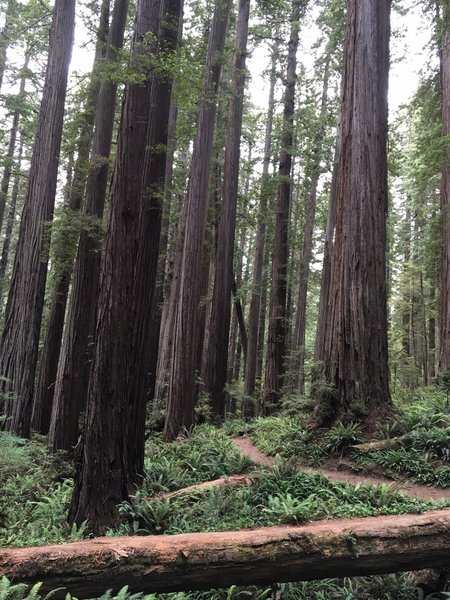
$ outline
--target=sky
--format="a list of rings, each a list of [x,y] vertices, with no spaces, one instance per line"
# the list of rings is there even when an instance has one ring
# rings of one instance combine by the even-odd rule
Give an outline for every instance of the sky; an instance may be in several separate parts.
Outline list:
[[[389,88],[389,101],[391,116],[400,105],[407,102],[412,96],[418,84],[420,71],[426,69],[426,63],[430,54],[426,47],[430,40],[431,34],[430,27],[422,13],[422,3],[405,0],[402,5],[412,5],[407,15],[401,15],[396,11],[392,9],[391,66]],[[268,64],[268,51],[262,47],[253,53],[248,62],[248,66],[252,79],[250,88],[252,92],[251,100],[260,110],[264,109],[267,96],[267,83],[261,80],[261,74]],[[76,42],[72,57],[71,70],[81,73],[89,71],[92,64],[93,51],[83,47],[87,36],[81,18],[77,18]],[[309,49],[316,39],[318,32],[316,28],[307,26],[301,33],[302,47],[299,51],[299,59],[304,60],[308,63]]]

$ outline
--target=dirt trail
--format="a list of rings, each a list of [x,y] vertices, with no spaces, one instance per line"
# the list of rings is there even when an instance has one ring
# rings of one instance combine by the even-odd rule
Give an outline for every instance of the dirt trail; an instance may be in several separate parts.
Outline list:
[[[370,484],[375,485],[386,484],[390,486],[393,490],[427,501],[443,499],[450,500],[450,489],[437,488],[395,481],[388,479],[379,478],[342,471],[327,469],[317,469],[308,467],[298,466],[297,468],[299,472],[323,475],[334,481],[347,482],[353,485],[362,484]],[[275,460],[261,452],[250,439],[242,437],[243,438],[232,438],[233,445],[243,454],[247,456],[255,463],[262,466],[270,466],[275,464]]]

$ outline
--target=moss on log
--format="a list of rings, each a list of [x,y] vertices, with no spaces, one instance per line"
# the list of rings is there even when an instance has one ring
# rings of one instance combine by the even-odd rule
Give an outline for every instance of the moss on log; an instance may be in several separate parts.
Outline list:
[[[58,596],[63,598],[67,590],[79,598],[95,597],[109,588],[117,590],[127,583],[132,591],[159,592],[224,587],[232,585],[269,584],[274,582],[309,580],[339,576],[366,575],[445,566],[450,563],[450,509],[422,514],[323,521],[297,526],[279,526],[249,530],[164,536],[102,538],[60,545],[26,548],[0,548],[0,576],[5,575],[14,581],[29,583],[43,581],[43,591],[61,587],[66,588]]]

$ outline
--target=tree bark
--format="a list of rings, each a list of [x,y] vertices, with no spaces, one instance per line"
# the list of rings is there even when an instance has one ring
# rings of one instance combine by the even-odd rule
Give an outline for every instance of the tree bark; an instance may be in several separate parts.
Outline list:
[[[0,91],[2,87],[4,74],[6,66],[7,50],[9,45],[10,39],[9,40],[10,33],[11,23],[16,5],[16,0],[8,0],[6,9],[5,14],[5,22],[3,27],[0,33]]]
[[[0,259],[0,314],[1,316],[3,305],[3,296],[6,273],[10,251],[11,241],[16,213],[16,209],[19,196],[20,180],[21,176],[20,172],[21,168],[23,153],[23,142],[21,141],[16,161],[13,188],[12,190],[10,203],[8,209],[1,256]]]
[[[321,363],[325,360],[325,345],[328,329],[328,325],[331,276],[331,269],[336,218],[336,210],[337,178],[341,146],[341,139],[340,124],[338,124],[333,165],[333,171],[329,201],[324,246],[324,253],[322,267],[322,272],[317,323],[314,353],[314,360]]]
[[[47,435],[49,431],[56,377],[61,347],[67,300],[73,268],[73,264],[78,234],[71,223],[66,233],[61,255],[57,258],[55,268],[55,280],[46,334],[39,364],[32,418],[32,428],[42,434]],[[74,167],[69,189],[68,198],[66,203],[69,209],[69,216],[72,211],[80,211],[86,179],[86,166],[89,160],[100,82],[96,73],[99,60],[104,57],[109,27],[109,0],[103,0],[100,15],[100,22],[97,34],[97,43],[96,54],[85,106],[81,118],[82,119],[77,147],[77,157]]]
[[[49,224],[53,217],[67,80],[73,40],[75,17],[75,0],[57,0],[54,5],[47,67],[34,147],[31,160],[28,184],[5,316],[5,324],[0,346],[0,373],[3,377],[0,391],[12,398],[6,404],[7,419],[5,425],[7,429],[23,437],[28,437],[30,433],[33,395],[48,262]]]
[[[151,311],[155,298],[162,221],[164,189],[165,182],[170,110],[173,77],[166,74],[153,76],[150,104],[151,109],[147,134],[142,183],[142,194],[139,218],[138,247],[134,277],[134,284],[130,308],[132,315],[130,329],[133,333],[133,338],[128,387],[128,436],[128,473],[131,481],[137,482],[144,472],[144,458],[146,402],[150,385],[149,366],[156,363],[156,358],[151,354],[152,350]],[[158,51],[161,55],[173,53],[177,47],[183,8],[183,0],[165,0],[164,13],[159,33]]]
[[[442,135],[446,139],[444,159],[442,173],[440,200],[442,221],[441,246],[441,264],[439,316],[439,361],[438,370],[441,375],[450,368],[450,211],[450,144],[447,139],[450,134],[450,8],[447,2],[442,2],[442,44],[440,56],[441,64],[442,110]]]
[[[0,186],[0,232],[2,229],[8,192],[14,164],[14,155],[16,147],[16,143],[20,118],[21,114],[19,108],[14,111],[7,152],[3,159],[5,165]],[[29,75],[28,71],[29,57],[28,51],[27,51],[24,64],[22,68],[22,76],[20,82],[20,87],[18,96],[21,101],[24,97],[26,81]]]
[[[228,118],[228,127],[224,165],[221,210],[219,220],[215,274],[209,337],[205,387],[211,398],[212,414],[217,421],[225,418],[227,366],[231,311],[231,295],[233,283],[233,264],[239,173],[240,150],[245,82],[245,67],[246,59],[250,0],[240,0],[236,30],[235,52],[233,69],[231,97]]]
[[[404,285],[403,301],[404,307],[402,317],[403,334],[402,337],[402,347],[407,357],[411,356],[411,310],[410,306],[412,301],[409,281],[410,273],[411,243],[411,212],[410,205],[411,199],[409,195],[407,198],[407,205],[405,214],[404,229],[403,235],[404,237],[404,265],[403,269]]]
[[[253,269],[252,292],[248,320],[248,348],[245,372],[245,395],[249,397],[254,396],[257,365],[259,332],[259,316],[261,308],[261,303],[266,233],[266,214],[267,210],[269,171],[271,155],[273,119],[275,104],[274,94],[276,79],[276,69],[278,57],[278,46],[276,41],[272,48],[269,95],[264,147],[263,165],[261,179],[261,188],[257,235],[256,238],[255,257]],[[249,418],[255,414],[255,402],[246,402],[244,409],[244,415]]]
[[[299,267],[299,286],[297,300],[297,307],[293,345],[293,360],[291,368],[294,380],[296,383],[295,388],[302,394],[304,393],[305,379],[304,369],[305,355],[306,317],[308,284],[312,254],[313,235],[315,223],[317,193],[317,189],[321,172],[320,168],[323,152],[323,141],[328,113],[328,87],[330,72],[330,52],[325,58],[321,104],[317,130],[313,140],[312,158],[309,170],[310,181],[309,186],[305,226],[303,234],[303,241]]]
[[[69,521],[79,524],[87,521],[91,530],[98,533],[117,521],[117,504],[128,498],[129,471],[128,464],[128,389],[133,331],[131,327],[130,310],[132,299],[137,248],[141,187],[149,114],[152,77],[148,72],[145,84],[129,84],[125,91],[118,141],[116,165],[110,193],[111,204],[105,250],[102,259],[95,346],[89,381],[85,431],[79,450],[81,458],[76,470],[74,491],[69,512]],[[153,39],[158,37],[162,3],[149,0],[141,0],[137,8],[133,46],[133,59],[146,48],[146,38],[151,37],[151,52],[155,52],[156,46]]]
[[[165,441],[175,440],[182,428],[191,426],[194,420],[196,356],[198,333],[198,313],[200,298],[200,277],[207,210],[208,186],[216,110],[216,98],[220,77],[225,37],[231,4],[231,0],[217,0],[210,33],[203,91],[200,107],[196,138],[194,144],[191,172],[188,189],[184,241],[180,281],[180,290],[177,302],[172,353],[172,360],[168,404],[164,435]]]
[[[279,403],[285,369],[286,325],[287,268],[288,258],[288,228],[290,208],[292,151],[297,55],[299,39],[299,22],[303,15],[307,4],[302,0],[293,0],[291,22],[291,30],[288,51],[287,71],[284,98],[283,128],[278,176],[279,176],[277,195],[275,234],[272,256],[272,274],[270,300],[269,320],[265,373],[264,403],[266,411],[270,412]]]
[[[56,378],[53,407],[49,433],[49,448],[54,452],[59,449],[70,450],[76,443],[78,438],[80,413],[85,409],[90,366],[91,366],[96,312],[99,289],[100,268],[102,240],[101,226],[108,180],[109,163],[116,106],[117,85],[107,80],[101,80],[98,98],[98,110],[95,115],[94,134],[83,208],[85,213],[90,219],[90,225],[81,231],[75,264],[72,288]],[[128,0],[116,0],[114,7],[106,51],[105,60],[114,61],[118,50],[123,44],[124,33],[128,8]]]
[[[389,386],[387,343],[386,243],[387,187],[387,95],[389,63],[390,1],[348,0],[347,38],[345,52],[343,99],[341,120],[342,144],[337,180],[337,208],[336,239],[333,251],[330,312],[325,359],[325,380],[335,387],[336,393],[327,395],[327,403],[321,401],[315,424],[326,425],[356,409],[368,430],[372,429],[376,421],[386,417],[392,410]]]
[[[105,588],[112,588],[114,594],[127,583],[130,592],[156,593],[238,585],[269,585],[276,582],[310,580],[336,577],[370,575],[430,568],[447,567],[450,548],[450,509],[415,515],[398,515],[314,522],[299,526],[279,526],[248,530],[163,536],[103,538],[52,546],[0,549],[0,573],[12,580],[30,584],[42,581],[41,593],[59,588],[54,597],[63,599],[67,592],[79,598],[92,598],[104,593]]]
[[[176,127],[178,108],[175,101],[173,88],[169,113],[167,154],[164,181],[164,201],[159,248],[158,269],[159,277],[151,311],[150,343],[150,358],[148,378],[148,400],[154,400],[157,382],[157,371],[163,308],[164,304],[165,290],[170,287],[167,283],[169,279],[169,243],[170,217],[173,192],[172,188],[173,178],[174,157],[176,148]],[[180,19],[179,36],[180,41],[182,36],[182,19]],[[174,81],[173,87],[177,84]]]

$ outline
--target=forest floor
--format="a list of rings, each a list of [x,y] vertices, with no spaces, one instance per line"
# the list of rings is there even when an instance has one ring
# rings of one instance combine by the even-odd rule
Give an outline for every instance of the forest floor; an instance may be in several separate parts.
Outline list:
[[[334,464],[336,468],[314,468],[300,465],[296,465],[296,469],[301,473],[314,474],[320,474],[334,481],[345,482],[355,485],[389,485],[393,491],[400,492],[427,501],[446,499],[450,500],[450,489],[446,489],[396,481],[389,479],[351,472],[348,463],[339,461],[339,459],[330,459],[329,463]],[[262,466],[272,466],[276,464],[276,459],[267,455],[260,451],[251,439],[244,437],[232,438],[232,442],[236,449],[251,460],[256,464]]]
[[[198,425],[172,444],[164,444],[161,433],[148,426],[144,478],[128,502],[120,504],[118,525],[109,531],[104,543],[116,543],[119,536],[165,536],[200,534],[206,536],[239,531],[245,536],[269,527],[321,527],[321,521],[331,528],[343,522],[353,527],[357,522],[400,525],[410,519],[446,519],[450,505],[450,410],[445,393],[434,387],[406,393],[398,399],[398,413],[376,431],[369,450],[359,422],[337,423],[332,429],[309,432],[305,426],[310,414],[310,402],[304,398],[290,399],[277,414],[245,421],[237,417],[227,420],[220,428],[207,424]],[[64,454],[48,455],[45,439],[38,435],[25,441],[0,431],[0,554],[21,546],[43,546],[79,541],[89,537],[86,526],[72,527],[67,524],[66,517],[73,489],[73,464]],[[268,600],[274,598],[285,600],[418,600],[450,597],[450,583],[431,572],[417,576],[405,573],[364,577],[347,577],[266,586],[233,586],[228,589],[151,595],[145,600]],[[27,600],[25,591],[19,595],[13,582],[0,578],[0,600]],[[132,595],[125,593],[105,595],[101,600],[144,600],[143,594]],[[431,595],[436,589],[441,595]]]

